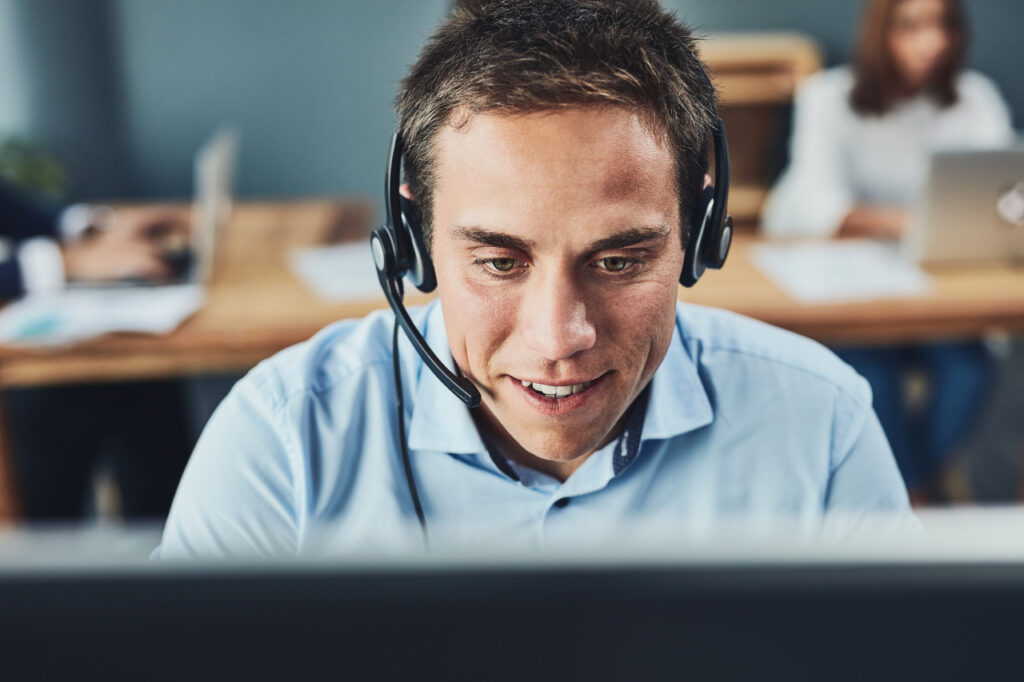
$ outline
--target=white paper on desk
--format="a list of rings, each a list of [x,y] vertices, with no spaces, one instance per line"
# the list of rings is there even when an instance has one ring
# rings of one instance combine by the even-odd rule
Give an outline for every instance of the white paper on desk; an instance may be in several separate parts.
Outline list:
[[[150,287],[75,289],[41,295],[28,296],[0,310],[0,343],[22,345],[53,346],[71,343],[112,332],[162,333],[171,332],[202,305],[204,293],[200,284],[186,284]]]
[[[917,296],[926,294],[930,288],[930,280],[921,270],[901,258],[897,249],[873,240],[840,240],[823,242],[807,242],[780,244],[757,244],[752,251],[752,263],[793,299],[801,303],[816,304]]]
[[[300,249],[292,252],[290,258],[291,269],[301,281],[319,297],[330,302],[341,301],[376,299],[382,296],[371,252],[369,241]]]

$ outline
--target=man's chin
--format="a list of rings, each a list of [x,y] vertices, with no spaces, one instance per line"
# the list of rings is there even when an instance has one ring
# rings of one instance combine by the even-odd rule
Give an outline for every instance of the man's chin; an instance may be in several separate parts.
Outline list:
[[[569,462],[583,457],[596,449],[595,445],[588,439],[584,441],[579,438],[578,434],[574,437],[559,438],[558,436],[537,438],[537,434],[515,440],[521,448],[531,455],[539,459],[554,462]]]
[[[608,431],[599,425],[608,423],[608,418],[592,417],[581,419],[572,415],[556,417],[536,413],[513,400],[511,409],[498,409],[485,398],[484,403],[490,428],[498,427],[496,435],[502,440],[512,440],[515,447],[536,458],[552,462],[569,462],[583,457],[597,449],[607,437]]]

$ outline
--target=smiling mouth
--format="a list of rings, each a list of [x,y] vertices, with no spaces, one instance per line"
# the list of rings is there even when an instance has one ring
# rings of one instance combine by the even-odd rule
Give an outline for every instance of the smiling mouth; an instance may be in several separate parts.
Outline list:
[[[524,380],[520,380],[522,385],[530,389],[539,395],[547,398],[556,400],[568,397],[586,390],[594,381],[589,381],[575,384],[558,386],[548,385]]]

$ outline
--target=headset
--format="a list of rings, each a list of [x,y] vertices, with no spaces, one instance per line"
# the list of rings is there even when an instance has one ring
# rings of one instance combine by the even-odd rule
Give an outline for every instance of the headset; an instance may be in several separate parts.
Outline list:
[[[403,150],[402,136],[397,132],[393,135],[385,182],[386,222],[371,233],[371,247],[379,281],[397,321],[426,365],[451,392],[469,407],[477,407],[480,401],[480,393],[469,380],[452,372],[437,358],[411,320],[404,306],[402,278],[406,278],[422,292],[429,293],[436,289],[436,275],[425,245],[419,212],[414,203],[399,193]],[[705,188],[693,217],[684,252],[684,262],[679,281],[685,287],[693,287],[708,268],[719,269],[725,264],[732,240],[733,220],[726,212],[729,187],[729,168],[727,143],[723,121],[716,117],[712,132],[715,167],[714,184]]]
[[[386,222],[371,233],[371,248],[379,281],[388,302],[395,315],[392,352],[397,398],[397,419],[404,472],[419,523],[426,542],[426,522],[412,473],[404,431],[404,401],[397,350],[399,325],[426,366],[456,397],[470,408],[480,406],[481,394],[471,381],[448,369],[433,352],[410,318],[403,302],[403,277],[423,292],[430,293],[436,288],[436,274],[424,241],[420,214],[415,204],[399,194],[404,142],[397,131],[392,139],[385,181]],[[700,201],[692,214],[684,252],[684,264],[679,280],[684,287],[693,287],[708,268],[720,269],[726,261],[733,237],[733,219],[727,212],[729,185],[729,165],[727,141],[723,121],[716,115],[711,132],[715,166],[714,183],[703,190]]]
[[[402,278],[407,278],[421,291],[428,293],[436,289],[436,275],[424,243],[420,216],[415,204],[401,196],[399,189],[401,177],[400,173],[403,148],[401,136],[396,132],[393,137],[385,182],[386,210],[386,223],[374,230],[371,236],[371,248],[379,281],[389,304],[396,316],[396,320],[426,365],[442,383],[468,407],[478,407],[481,397],[479,391],[469,380],[452,372],[437,358],[411,320],[404,306]]]

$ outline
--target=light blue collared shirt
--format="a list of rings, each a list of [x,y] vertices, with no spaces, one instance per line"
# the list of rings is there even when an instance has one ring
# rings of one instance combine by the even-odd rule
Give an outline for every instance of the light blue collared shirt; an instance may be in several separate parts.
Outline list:
[[[428,371],[403,335],[399,344],[410,460],[432,542],[513,542],[539,548],[607,537],[619,520],[656,517],[690,534],[710,533],[734,520],[782,517],[811,525],[834,513],[856,518],[883,513],[910,514],[905,488],[874,412],[867,383],[828,350],[812,341],[729,312],[679,303],[673,341],[652,380],[635,456],[624,463],[618,440],[594,453],[565,482],[491,458],[467,409]],[[210,420],[185,471],[163,534],[161,558],[301,554],[311,550],[343,553],[351,549],[397,551],[422,543],[403,469],[398,443],[391,347],[393,315],[384,310],[361,320],[336,322],[308,340],[261,363],[234,387]],[[432,347],[452,365],[440,306],[437,302],[410,312]]]

